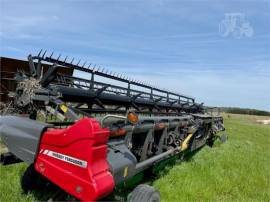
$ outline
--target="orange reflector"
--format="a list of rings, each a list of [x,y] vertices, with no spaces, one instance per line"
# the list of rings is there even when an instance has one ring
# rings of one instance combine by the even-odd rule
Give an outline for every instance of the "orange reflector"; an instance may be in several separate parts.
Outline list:
[[[130,123],[135,124],[137,124],[139,120],[137,114],[136,114],[133,112],[129,112],[127,115],[127,119]]]

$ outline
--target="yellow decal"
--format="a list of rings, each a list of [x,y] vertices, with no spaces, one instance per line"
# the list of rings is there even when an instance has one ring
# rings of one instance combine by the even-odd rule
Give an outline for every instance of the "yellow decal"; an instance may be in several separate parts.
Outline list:
[[[126,177],[128,174],[128,167],[125,167],[123,177]]]
[[[61,103],[60,108],[65,114],[68,110],[68,107],[66,105],[62,104]]]
[[[193,134],[189,134],[183,142],[181,146],[181,151],[185,150],[186,148],[187,150],[188,144],[188,143]]]

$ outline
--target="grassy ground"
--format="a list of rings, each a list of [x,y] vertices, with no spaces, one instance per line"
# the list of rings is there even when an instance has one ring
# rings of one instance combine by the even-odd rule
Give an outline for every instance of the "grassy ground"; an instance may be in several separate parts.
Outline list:
[[[162,197],[166,201],[270,201],[270,149],[270,127],[257,124],[253,120],[257,118],[253,116],[229,115],[225,115],[225,124],[229,138],[227,144],[216,144],[213,148],[205,147],[193,157],[191,161],[182,163],[173,167],[166,175],[162,176],[154,182],[154,186],[159,189]]]
[[[252,116],[230,115],[224,115],[225,119],[225,124],[229,138],[227,144],[220,144],[220,142],[216,142],[213,148],[205,147],[193,156],[192,159],[186,162],[179,163],[172,167],[167,167],[153,183],[153,185],[160,190],[162,201],[270,201],[270,137],[270,126],[259,125],[255,122],[259,117]],[[20,178],[26,167],[24,163],[8,166],[0,166],[0,201],[28,201],[45,200],[47,197],[40,197],[40,193],[34,193],[26,195],[21,193],[20,184]],[[258,119],[265,119],[260,117]]]

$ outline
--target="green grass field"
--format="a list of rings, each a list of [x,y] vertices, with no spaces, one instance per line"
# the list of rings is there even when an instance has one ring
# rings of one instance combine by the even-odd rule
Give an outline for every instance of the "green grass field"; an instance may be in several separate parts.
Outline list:
[[[270,126],[260,125],[255,122],[258,117],[254,116],[232,115],[225,115],[225,125],[229,139],[224,145],[217,141],[213,148],[205,147],[198,152],[188,161],[178,163],[172,167],[167,167],[160,175],[157,179],[152,182],[153,186],[159,189],[163,201],[270,201]],[[38,197],[36,193],[26,195],[22,194],[20,186],[20,177],[26,168],[25,164],[22,163],[13,165],[0,167],[0,201],[28,201],[47,200],[46,196]]]

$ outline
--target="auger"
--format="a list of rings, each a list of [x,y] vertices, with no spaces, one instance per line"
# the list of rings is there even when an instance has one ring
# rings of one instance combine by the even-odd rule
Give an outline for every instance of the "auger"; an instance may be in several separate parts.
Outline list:
[[[9,153],[1,156],[1,161],[5,164],[9,164],[9,159],[26,162],[29,166],[22,178],[21,184],[25,193],[38,187],[38,183],[52,182],[66,192],[76,198],[85,201],[99,200],[121,189],[127,188],[127,184],[135,177],[154,170],[166,160],[174,158],[183,158],[186,154],[197,150],[205,145],[212,146],[214,141],[221,136],[224,141],[225,135],[220,136],[218,132],[225,130],[222,117],[208,114],[203,104],[196,103],[193,97],[161,89],[143,82],[131,79],[126,76],[112,72],[109,73],[104,69],[80,60],[76,63],[72,58],[69,63],[67,56],[61,61],[61,53],[56,59],[53,52],[47,57],[47,51],[40,51],[37,56],[28,55],[29,72],[18,71],[16,75],[17,88],[12,97],[12,102],[0,119],[0,132],[2,141],[7,145]],[[140,184],[128,196],[128,201],[160,201],[159,191],[148,185]],[[72,76],[60,73],[58,68],[66,68],[74,70]],[[43,69],[43,64],[50,65],[47,70]],[[40,177],[44,180],[36,180]]]

